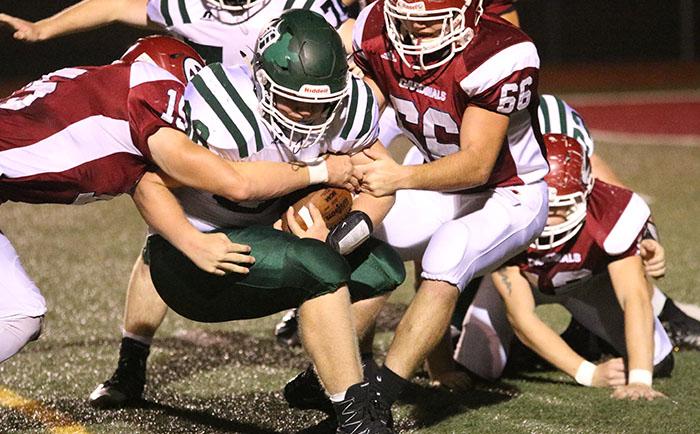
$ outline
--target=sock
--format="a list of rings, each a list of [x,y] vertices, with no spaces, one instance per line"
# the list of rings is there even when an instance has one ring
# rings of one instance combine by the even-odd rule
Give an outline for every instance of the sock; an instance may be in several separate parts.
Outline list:
[[[329,399],[330,397],[331,402],[336,403],[338,403],[344,400],[345,400],[347,390],[342,392],[330,395]]]
[[[124,337],[121,342],[120,351],[120,358],[125,357],[132,359],[136,358],[145,361],[148,356],[150,352],[150,346],[138,341],[128,337]]]
[[[378,371],[379,367],[375,361],[372,352],[366,353],[361,353],[361,364],[363,372],[363,376],[365,381],[370,381],[374,378]]]
[[[149,337],[135,334],[127,331],[128,330],[122,329],[122,337],[124,338],[128,338],[132,340],[136,341],[148,347],[152,344],[153,337]]]
[[[398,398],[409,383],[409,381],[396,374],[385,365],[380,368],[372,382],[381,400],[390,407]]]
[[[665,303],[669,300],[667,296],[656,286],[654,284],[652,299],[651,301],[653,309],[654,315],[661,320],[660,316],[664,307]]]

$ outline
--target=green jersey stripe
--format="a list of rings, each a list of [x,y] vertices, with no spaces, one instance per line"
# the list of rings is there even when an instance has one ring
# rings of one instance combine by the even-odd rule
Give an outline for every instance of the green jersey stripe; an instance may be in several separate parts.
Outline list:
[[[296,0],[287,0],[287,1],[284,7],[284,10],[290,9],[293,5],[295,1]]]
[[[161,0],[160,7],[161,13],[163,16],[166,26],[166,27],[170,27],[173,25],[173,21],[171,15],[170,15],[168,6],[169,2],[168,0]]]
[[[366,109],[363,125],[358,137],[363,137],[369,130],[372,122],[373,114],[374,97],[372,92],[367,85],[363,83],[366,92],[367,98],[366,104],[367,110]]]
[[[191,20],[187,11],[186,4],[186,0],[178,0],[179,9],[183,23],[184,24],[190,24]]]
[[[262,150],[264,146],[260,130],[257,126],[256,117],[229,80],[221,64],[213,64],[210,67],[214,75],[231,98],[238,109],[239,109],[251,126],[255,135],[256,151]]]
[[[549,109],[548,109],[546,100],[543,95],[540,98],[540,103],[539,107],[542,112],[543,116],[542,117],[544,121],[544,128],[543,133],[546,133],[552,130],[551,129],[549,114]]]
[[[231,135],[238,146],[240,157],[244,158],[248,157],[248,151],[244,137],[233,121],[226,112],[224,108],[210,89],[209,89],[200,75],[196,75],[191,81],[195,88],[218,117]]]
[[[358,90],[357,84],[355,80],[351,80],[352,85],[351,96],[351,102],[346,120],[346,123],[342,130],[340,135],[342,139],[347,139],[354,123],[355,115],[357,110]]]
[[[314,1],[315,0],[307,0],[302,9],[310,9]]]
[[[560,131],[564,134],[566,134],[568,130],[566,115],[566,111],[564,106],[563,101],[558,98],[555,98],[557,105],[559,113],[560,123],[561,123],[560,127],[561,127]]]

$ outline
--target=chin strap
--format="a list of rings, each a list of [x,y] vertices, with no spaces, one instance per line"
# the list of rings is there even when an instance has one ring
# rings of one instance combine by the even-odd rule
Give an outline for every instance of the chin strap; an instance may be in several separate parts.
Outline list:
[[[373,231],[373,225],[371,220],[367,214],[362,211],[353,210],[329,232],[326,241],[333,249],[343,255],[347,255],[353,251],[368,239]]]

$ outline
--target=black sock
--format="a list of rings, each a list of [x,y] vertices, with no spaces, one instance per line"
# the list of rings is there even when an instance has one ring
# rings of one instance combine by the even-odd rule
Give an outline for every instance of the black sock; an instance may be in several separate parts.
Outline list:
[[[683,311],[677,307],[671,298],[667,298],[665,302],[661,312],[658,317],[660,321],[678,321],[686,319],[687,315]]]
[[[365,381],[369,381],[374,378],[378,371],[379,367],[375,361],[372,352],[366,353],[361,353],[361,364],[363,371],[363,376]]]
[[[121,342],[120,349],[120,359],[131,360],[137,360],[145,363],[146,358],[147,359],[150,352],[150,345],[145,344],[143,343],[127,337],[123,337]]]
[[[372,382],[381,400],[389,407],[395,402],[409,383],[409,381],[403,378],[385,366],[380,368]]]

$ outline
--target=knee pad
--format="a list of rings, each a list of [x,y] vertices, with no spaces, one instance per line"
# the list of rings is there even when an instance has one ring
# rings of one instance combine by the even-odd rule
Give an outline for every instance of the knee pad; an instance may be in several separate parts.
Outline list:
[[[38,339],[42,331],[43,317],[33,317],[23,316],[19,317],[8,318],[0,320],[0,362],[9,358],[21,350],[27,343]]]
[[[469,228],[459,221],[453,220],[442,225],[431,238],[422,260],[423,277],[427,279],[440,280],[448,282],[458,286],[461,290],[466,283],[472,278],[473,268],[470,263],[466,262],[467,253],[471,240]]]

